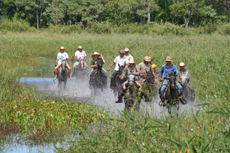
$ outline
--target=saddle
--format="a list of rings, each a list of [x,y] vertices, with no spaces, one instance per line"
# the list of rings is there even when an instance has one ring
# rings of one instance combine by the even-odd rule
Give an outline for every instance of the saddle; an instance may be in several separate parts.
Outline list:
[[[59,73],[61,65],[59,65],[57,70],[56,73]],[[67,66],[66,68],[68,72],[69,74],[70,72],[70,71]],[[54,72],[55,74],[55,70],[54,68]]]

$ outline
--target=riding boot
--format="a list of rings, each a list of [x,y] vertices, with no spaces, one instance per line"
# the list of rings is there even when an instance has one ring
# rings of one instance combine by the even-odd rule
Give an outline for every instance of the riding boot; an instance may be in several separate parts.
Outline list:
[[[147,94],[146,94],[142,92],[142,94],[144,97],[146,102],[149,102],[152,101],[148,98]]]
[[[180,102],[184,105],[188,103],[187,102],[183,97],[182,93],[180,93],[179,97],[178,97]]]
[[[159,103],[160,106],[165,106],[165,100],[163,95],[160,95],[161,101]]]
[[[114,103],[122,103],[122,98],[125,93],[126,93],[127,89],[123,90],[123,92],[118,96],[118,100]]]
[[[118,100],[114,103],[122,103],[122,101],[123,93],[122,93],[118,96]]]

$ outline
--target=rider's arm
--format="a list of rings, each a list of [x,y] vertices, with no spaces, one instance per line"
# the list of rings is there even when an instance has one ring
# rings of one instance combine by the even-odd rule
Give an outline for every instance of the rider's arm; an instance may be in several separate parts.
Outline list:
[[[56,63],[58,63],[59,59],[58,60],[57,58]]]
[[[155,68],[154,68],[156,73],[160,73],[159,72],[157,68],[156,66]]]
[[[76,60],[81,60],[76,56],[75,56]]]
[[[105,63],[105,61],[101,53],[100,57],[102,58],[103,62],[104,65]]]
[[[175,65],[174,66],[174,73],[176,77],[178,75],[178,71]]]
[[[95,64],[93,60],[92,59],[90,67],[93,68],[98,66],[93,64]]]
[[[188,82],[189,82],[191,78],[191,74],[187,69],[187,74],[188,72],[187,77]]]
[[[162,77],[164,70],[164,65],[163,65],[160,70],[159,73],[158,77]]]
[[[87,56],[85,56],[84,59],[87,60]]]
[[[108,72],[115,63],[114,61],[109,67],[108,70]]]
[[[179,83],[181,83],[180,73],[179,72],[176,78]]]

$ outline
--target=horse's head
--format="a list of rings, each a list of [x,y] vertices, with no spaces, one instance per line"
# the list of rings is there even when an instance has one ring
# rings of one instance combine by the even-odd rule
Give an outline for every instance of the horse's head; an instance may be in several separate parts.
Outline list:
[[[168,75],[169,79],[170,87],[173,89],[177,88],[176,87],[176,77],[174,73],[171,73]]]
[[[129,86],[132,87],[134,82],[135,82],[135,75],[131,73],[132,74],[129,74],[127,78],[128,80]]]
[[[64,71],[66,67],[67,61],[66,60],[62,60],[61,65],[62,71]]]
[[[181,84],[184,85],[187,83],[187,76],[186,75],[182,75],[180,79],[181,79]]]
[[[102,59],[98,59],[97,62],[97,66],[98,70],[101,70],[103,65],[103,63]]]
[[[118,72],[119,72],[120,75],[123,71],[126,65],[127,64],[122,65],[118,64],[119,68]]]
[[[84,59],[80,59],[79,62],[79,68],[80,70],[84,70]]]
[[[155,82],[153,74],[150,72],[146,72],[146,81],[151,84],[153,84]]]

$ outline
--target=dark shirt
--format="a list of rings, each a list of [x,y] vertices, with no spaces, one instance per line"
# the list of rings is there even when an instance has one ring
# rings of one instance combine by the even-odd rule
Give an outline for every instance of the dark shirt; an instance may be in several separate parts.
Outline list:
[[[99,59],[102,60],[100,57],[96,60],[93,58],[91,61],[91,62],[90,66],[95,65],[97,65],[97,62]],[[97,67],[93,67],[94,70],[98,68]]]

